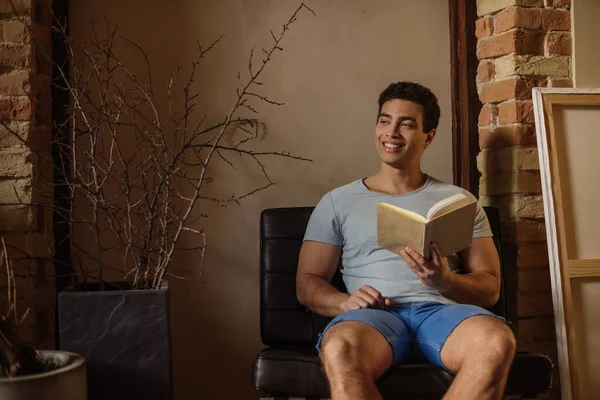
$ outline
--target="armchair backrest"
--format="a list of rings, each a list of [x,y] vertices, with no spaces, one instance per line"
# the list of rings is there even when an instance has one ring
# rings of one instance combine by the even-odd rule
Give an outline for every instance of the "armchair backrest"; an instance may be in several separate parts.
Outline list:
[[[268,209],[262,212],[260,222],[260,325],[262,343],[269,346],[310,345],[316,343],[317,337],[329,320],[314,313],[298,302],[295,287],[299,253],[307,224],[314,207]],[[490,207],[484,207],[494,235],[494,240],[500,256],[502,272],[503,275],[500,223],[497,210]],[[490,310],[505,317],[506,309],[504,287],[504,278],[503,278],[499,302]],[[333,279],[333,283],[339,290],[345,290],[339,269]]]

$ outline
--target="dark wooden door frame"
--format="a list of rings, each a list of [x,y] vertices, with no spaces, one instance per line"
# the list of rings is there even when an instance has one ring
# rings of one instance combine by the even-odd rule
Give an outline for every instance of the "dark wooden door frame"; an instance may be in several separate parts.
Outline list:
[[[477,197],[479,193],[479,173],[477,169],[476,158],[479,151],[478,116],[481,108],[476,85],[476,78],[478,63],[476,54],[477,40],[475,33],[475,24],[477,17],[476,2],[472,0],[449,0],[451,67],[451,85],[452,117],[453,169],[454,184],[467,189]]]
[[[68,49],[62,35],[58,33],[63,26],[68,35],[69,17],[69,0],[54,0],[52,4],[52,10],[54,17],[54,28],[52,32],[52,52],[53,66],[51,95],[52,93],[52,154],[54,161],[54,196],[56,209],[53,215],[53,222],[55,270],[55,285],[58,293],[71,284],[72,274],[69,238],[71,234],[69,225],[64,212],[70,208],[68,188],[62,184],[61,174],[63,170],[60,164],[61,160],[66,161],[60,155],[61,144],[68,143],[69,126],[68,121],[69,116],[67,110],[69,103],[69,96],[64,79],[69,79],[69,68],[63,67],[69,63],[68,54]]]

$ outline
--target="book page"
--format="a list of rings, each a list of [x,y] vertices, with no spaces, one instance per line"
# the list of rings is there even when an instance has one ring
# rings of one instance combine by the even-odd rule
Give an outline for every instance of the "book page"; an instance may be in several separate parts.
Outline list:
[[[424,217],[419,214],[412,211],[401,208],[387,203],[378,203],[382,206],[403,214],[410,218],[411,218],[424,223],[428,221],[424,218]]]
[[[446,207],[453,204],[469,198],[463,193],[458,193],[453,195],[438,202],[432,206],[429,210],[427,214],[427,220],[430,220],[443,213],[445,213],[449,210],[445,210]]]
[[[435,216],[431,219],[432,221],[445,215],[453,212],[464,207],[468,206],[477,202],[478,201],[472,198],[466,197],[465,198],[456,202],[450,204],[445,207],[437,212]]]

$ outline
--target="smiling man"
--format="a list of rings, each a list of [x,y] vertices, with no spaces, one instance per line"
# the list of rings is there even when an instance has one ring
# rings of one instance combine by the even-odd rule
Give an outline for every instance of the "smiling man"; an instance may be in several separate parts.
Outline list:
[[[299,301],[315,312],[333,318],[320,336],[318,346],[330,386],[332,400],[381,399],[374,383],[390,366],[409,361],[429,362],[447,370],[456,376],[444,399],[501,399],[515,349],[515,338],[503,320],[483,308],[492,306],[498,299],[500,287],[499,259],[484,210],[478,205],[471,247],[460,252],[457,257],[443,258],[435,244],[431,245],[432,257],[426,260],[409,247],[399,256],[377,246],[376,204],[385,202],[425,215],[430,207],[440,200],[459,192],[473,196],[463,189],[437,180],[423,173],[420,165],[423,154],[435,138],[440,112],[436,97],[430,90],[416,83],[400,82],[389,85],[380,95],[378,117],[375,132],[375,146],[381,160],[380,169],[374,174],[331,191],[322,198],[310,218],[300,255],[297,277],[297,294]],[[342,293],[332,286],[331,280],[341,262],[343,278],[349,293]]]

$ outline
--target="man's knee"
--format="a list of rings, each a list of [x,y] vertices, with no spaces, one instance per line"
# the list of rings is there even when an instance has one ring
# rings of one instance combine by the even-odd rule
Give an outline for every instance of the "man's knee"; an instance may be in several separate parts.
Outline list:
[[[483,373],[489,373],[490,369],[498,372],[505,371],[512,361],[516,350],[516,341],[513,333],[507,325],[494,317],[488,316],[475,316],[462,322],[455,330],[448,339],[442,350],[442,361],[452,371],[457,372],[464,368],[481,371]]]
[[[500,321],[497,320],[492,323],[487,323],[480,331],[476,340],[475,347],[473,354],[475,356],[483,357],[494,365],[501,366],[511,362],[516,352],[516,340],[514,335],[510,328]]]
[[[328,371],[337,370],[352,371],[371,376],[379,376],[388,368],[392,360],[392,349],[383,335],[374,328],[361,322],[353,321],[343,321],[334,325],[325,332],[320,347],[320,357]]]
[[[360,341],[359,336],[354,328],[356,323],[346,322],[340,322],[326,331],[323,337],[320,348],[320,354],[321,358],[326,365],[334,366],[341,365],[348,365],[354,362],[358,362]]]
[[[489,352],[491,359],[496,360],[500,363],[504,363],[512,361],[516,351],[516,339],[512,331],[507,326],[501,326],[498,328],[490,331],[486,341],[487,352]]]

